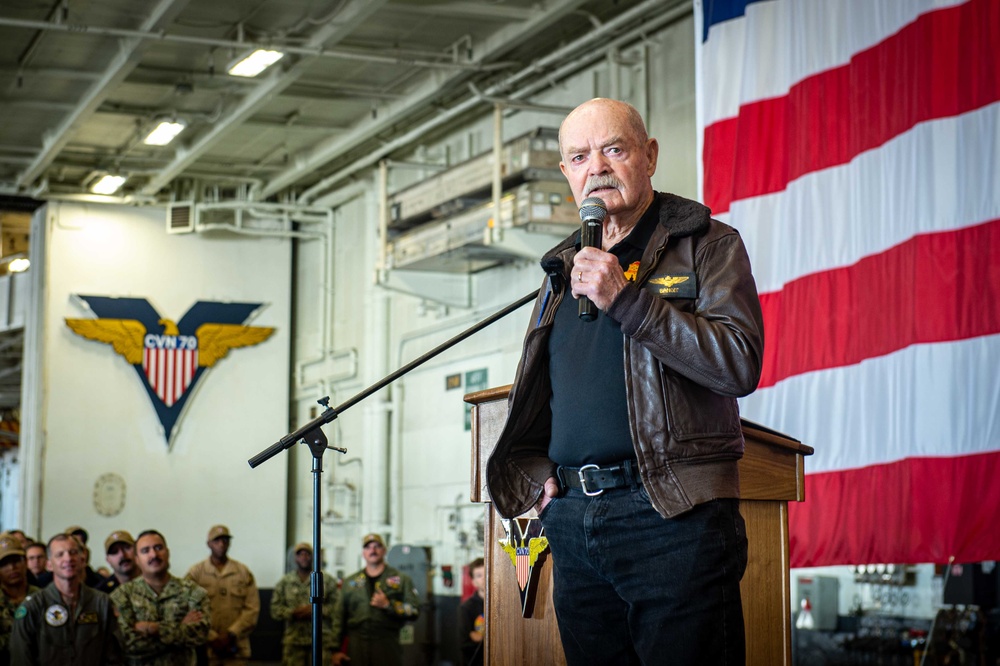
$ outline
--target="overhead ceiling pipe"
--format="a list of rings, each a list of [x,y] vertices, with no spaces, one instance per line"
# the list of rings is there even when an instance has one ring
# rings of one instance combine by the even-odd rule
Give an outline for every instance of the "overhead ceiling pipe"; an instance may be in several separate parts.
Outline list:
[[[487,89],[483,95],[491,96],[499,93],[532,74],[543,73],[551,65],[563,65],[558,71],[560,77],[564,77],[589,65],[596,60],[602,59],[607,48],[616,48],[619,43],[626,42],[674,21],[692,11],[692,2],[689,0],[663,13],[663,0],[648,0],[617,16],[599,28],[587,34],[518,72],[508,79]],[[372,166],[395,151],[404,148],[429,132],[449,122],[474,108],[482,103],[479,97],[470,97],[422,124],[378,148],[371,153],[316,183],[301,194],[299,200],[307,204],[324,192],[360,170]],[[600,38],[637,18],[643,17],[650,12],[655,12],[655,17],[632,30],[600,49],[591,48]],[[522,96],[535,86],[542,87],[552,80],[550,76],[541,84],[535,83],[508,97]],[[274,183],[269,183],[263,192],[264,197],[274,193]],[[329,155],[329,160],[335,159],[337,155]]]
[[[500,62],[487,65],[460,62],[452,60],[433,60],[434,57],[448,58],[448,54],[421,53],[417,57],[412,50],[396,56],[383,55],[352,49],[298,46],[276,42],[258,42],[169,34],[162,30],[154,31],[70,24],[0,17],[0,26],[48,31],[69,32],[79,34],[124,38],[246,50],[255,49],[274,49],[289,54],[395,65],[401,64],[423,68],[486,71],[509,68],[513,63]]]
[[[464,84],[468,79],[466,73],[455,73],[442,80],[426,80],[410,88],[412,92],[404,99],[380,109],[377,116],[364,123],[356,123],[351,132],[342,137],[325,141],[294,156],[292,164],[280,175],[270,180],[261,196],[268,197],[293,187],[334,162],[341,160],[345,154],[359,148],[364,148],[367,141],[381,142],[384,135],[398,133],[400,126],[406,127],[413,115],[421,115],[430,110],[436,110],[440,104],[442,92]],[[529,14],[527,20],[521,24],[507,27],[490,36],[479,48],[478,60],[484,62],[501,57],[517,46],[527,43],[543,31],[550,31],[554,24],[586,0],[550,0],[537,11]],[[379,156],[387,154],[380,151]],[[403,85],[399,80],[396,85]]]

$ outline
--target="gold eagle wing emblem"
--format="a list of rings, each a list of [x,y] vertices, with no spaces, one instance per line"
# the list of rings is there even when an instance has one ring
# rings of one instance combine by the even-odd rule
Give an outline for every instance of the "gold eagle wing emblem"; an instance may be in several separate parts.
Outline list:
[[[510,557],[512,565],[516,566],[516,547],[510,543],[509,539],[502,539],[504,540],[499,540],[499,544],[508,555]]]
[[[122,355],[128,363],[135,365],[142,363],[144,346],[145,326],[137,320],[104,318],[100,319],[79,319],[65,318],[67,326],[74,332],[84,338],[112,345],[116,353]]]
[[[663,276],[665,277],[654,278],[650,280],[651,284],[661,285],[665,287],[670,287],[685,282],[689,279],[689,276]]]
[[[539,555],[548,548],[548,541],[546,537],[535,537],[529,541],[529,568],[534,566]]]
[[[230,349],[255,345],[264,341],[272,335],[275,329],[271,327],[261,327],[230,324],[207,323],[200,326],[196,331],[199,351],[198,358],[198,366],[211,367],[219,360],[226,356]]]

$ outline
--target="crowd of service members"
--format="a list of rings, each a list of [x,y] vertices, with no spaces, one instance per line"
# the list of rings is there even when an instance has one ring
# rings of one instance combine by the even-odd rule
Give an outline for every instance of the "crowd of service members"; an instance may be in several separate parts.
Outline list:
[[[181,666],[245,664],[250,657],[250,635],[257,624],[260,608],[258,585],[248,567],[228,556],[233,536],[225,525],[214,525],[207,534],[208,558],[191,566],[182,579],[170,572],[170,552],[164,534],[148,529],[134,536],[126,530],[114,530],[103,540],[107,568],[91,569],[88,532],[75,525],[41,543],[16,530],[0,533],[0,666],[77,665]],[[419,615],[419,597],[410,578],[385,562],[386,544],[378,533],[364,536],[361,550],[366,566],[340,583],[324,572],[322,664],[357,666],[402,664],[399,630]],[[311,578],[314,548],[306,542],[294,546],[295,567],[277,582],[268,611],[275,620],[283,621],[282,666],[310,666],[312,645]]]

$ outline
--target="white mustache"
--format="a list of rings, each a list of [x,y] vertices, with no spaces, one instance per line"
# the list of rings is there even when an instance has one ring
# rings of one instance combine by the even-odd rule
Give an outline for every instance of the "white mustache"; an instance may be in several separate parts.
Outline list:
[[[585,195],[589,195],[593,191],[600,188],[611,188],[620,189],[622,185],[621,181],[611,174],[600,175],[594,176],[588,179],[585,188]]]

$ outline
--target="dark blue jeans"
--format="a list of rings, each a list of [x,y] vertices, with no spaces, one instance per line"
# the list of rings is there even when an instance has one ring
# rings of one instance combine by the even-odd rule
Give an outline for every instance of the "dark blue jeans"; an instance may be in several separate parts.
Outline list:
[[[745,664],[745,639],[739,584],[747,564],[747,542],[744,522],[735,499],[714,500],[672,519],[663,519],[652,506],[644,488],[611,490],[591,498],[574,489],[551,501],[540,516],[553,554],[554,602],[561,639],[569,666],[582,666],[626,664],[713,666]]]

